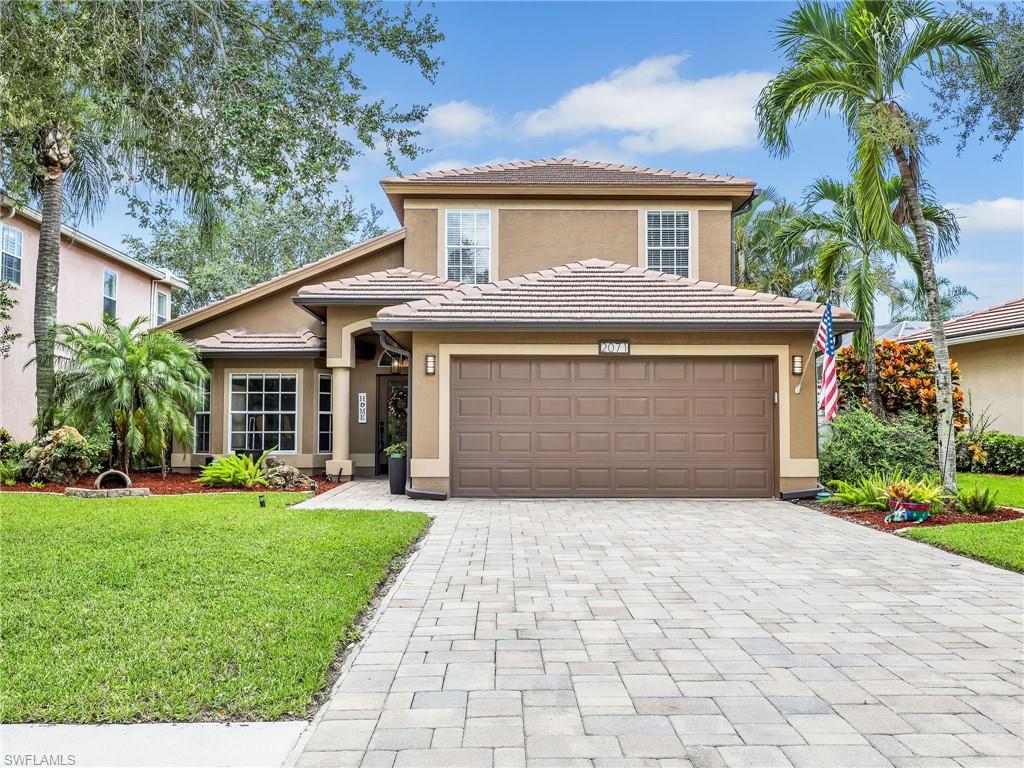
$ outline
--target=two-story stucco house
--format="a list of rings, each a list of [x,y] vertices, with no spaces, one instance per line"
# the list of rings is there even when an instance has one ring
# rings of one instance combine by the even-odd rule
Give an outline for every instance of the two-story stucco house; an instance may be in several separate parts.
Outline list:
[[[156,326],[171,318],[172,287],[187,287],[186,283],[166,270],[143,263],[69,226],[61,229],[60,275],[58,284],[57,319],[59,323],[99,322],[105,314],[127,321],[144,315]],[[0,278],[13,286],[10,294],[17,302],[12,312],[11,329],[20,334],[7,358],[0,360],[0,422],[17,440],[29,440],[35,431],[32,422],[36,415],[33,319],[40,216],[36,210],[4,204],[0,200]]]
[[[395,439],[394,420],[409,419],[409,492],[461,496],[763,496],[816,486],[817,474],[815,388],[793,392],[799,365],[807,354],[823,312],[821,305],[734,288],[731,219],[755,194],[749,179],[631,167],[561,158],[410,175],[381,182],[403,227],[169,322],[198,345],[212,372],[208,409],[198,416],[195,451],[176,453],[173,464],[183,470],[230,451],[257,451],[276,446],[294,465],[349,477],[383,470],[383,446]],[[856,327],[849,311],[836,311],[836,333]]]

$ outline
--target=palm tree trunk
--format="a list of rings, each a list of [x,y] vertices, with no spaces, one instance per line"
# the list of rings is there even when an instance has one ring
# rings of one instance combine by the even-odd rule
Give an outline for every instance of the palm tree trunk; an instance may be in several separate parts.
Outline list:
[[[63,170],[59,164],[47,168],[43,183],[40,230],[37,260],[33,327],[36,349],[37,434],[42,435],[51,427],[53,418],[54,378],[54,362],[52,340],[52,331],[57,321],[57,297],[60,263]]]
[[[915,236],[922,274],[922,291],[925,297],[932,334],[935,360],[935,378],[937,419],[938,459],[943,485],[950,491],[956,491],[955,435],[953,429],[953,388],[949,353],[945,335],[942,308],[939,293],[939,287],[926,223],[920,201],[918,182],[905,147],[897,144],[893,149],[903,183],[903,190]]]

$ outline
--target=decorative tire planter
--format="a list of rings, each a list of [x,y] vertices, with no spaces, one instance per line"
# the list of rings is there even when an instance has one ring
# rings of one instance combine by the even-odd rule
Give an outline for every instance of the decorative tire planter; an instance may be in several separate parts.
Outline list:
[[[885,522],[889,523],[900,522],[919,523],[928,519],[932,508],[932,502],[916,502],[904,501],[892,499],[887,503],[890,510],[889,515],[885,518]]]
[[[392,495],[402,495],[405,493],[406,479],[406,459],[403,455],[402,457],[389,457],[388,462],[388,472],[390,491]]]

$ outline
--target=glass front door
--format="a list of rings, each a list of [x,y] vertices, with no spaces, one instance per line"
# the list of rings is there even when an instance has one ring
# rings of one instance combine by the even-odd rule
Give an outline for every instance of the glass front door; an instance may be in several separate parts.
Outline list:
[[[387,375],[378,377],[377,418],[377,470],[380,475],[387,472],[388,461],[384,448],[394,443],[407,440],[408,383],[406,375]]]

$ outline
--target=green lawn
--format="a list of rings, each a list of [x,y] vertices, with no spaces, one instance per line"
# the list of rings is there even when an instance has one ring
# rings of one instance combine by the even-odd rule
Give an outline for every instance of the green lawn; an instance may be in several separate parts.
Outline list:
[[[906,534],[911,538],[929,543],[939,547],[1016,571],[1024,572],[1024,519],[1009,522],[981,524],[961,524],[913,529]]]
[[[0,722],[79,722],[184,721],[202,719],[266,719],[303,716],[310,701],[324,689],[341,641],[353,635],[353,624],[397,559],[423,531],[429,519],[425,515],[387,511],[294,510],[285,507],[302,499],[304,494],[266,493],[267,509],[259,509],[256,493],[94,501],[6,491],[0,498]]]
[[[957,473],[957,486],[966,487],[977,485],[990,488],[998,492],[997,504],[1005,506],[1010,506],[1018,508],[1024,508],[1024,476],[1013,475],[980,474],[970,473]]]

